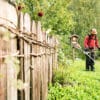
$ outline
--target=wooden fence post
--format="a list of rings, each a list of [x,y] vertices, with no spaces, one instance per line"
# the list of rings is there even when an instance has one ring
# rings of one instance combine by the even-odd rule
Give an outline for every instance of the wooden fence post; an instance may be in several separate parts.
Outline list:
[[[6,93],[7,89],[7,67],[5,63],[4,62],[4,58],[0,58],[0,76],[1,74],[0,81],[0,100],[7,100],[7,91]],[[9,43],[8,42],[3,40],[3,38],[4,32],[3,35],[0,29],[0,44],[1,42],[0,49],[0,57],[6,54],[7,54],[8,50],[8,45]]]
[[[40,100],[40,93],[41,89],[40,91],[41,87],[41,76],[40,78],[41,72],[41,47],[38,43],[36,49],[37,47],[37,54],[39,54],[37,57],[37,62],[36,60],[37,64],[36,68],[37,66],[36,73],[37,77],[38,75],[37,80],[37,84],[36,93],[36,97],[37,99],[35,100]],[[41,22],[39,20],[37,23],[37,41],[41,42],[42,40],[41,27]]]
[[[50,46],[49,50],[48,54],[49,52],[49,59],[48,57],[49,63],[49,81],[51,84],[52,80],[52,52],[51,54],[52,50]],[[48,37],[48,43],[51,47],[51,42],[52,38],[50,37]]]
[[[25,82],[27,85],[27,87],[25,89],[25,100],[30,100],[30,65],[31,67],[30,62],[30,55],[29,55],[31,50],[30,49],[31,45],[30,47],[30,44],[25,41],[24,42],[24,56],[25,54],[24,61],[24,71],[25,75],[24,73],[25,78]],[[24,15],[24,33],[25,31],[26,35],[30,35],[30,31],[31,27],[29,26],[31,26],[30,17],[27,13]]]
[[[17,76],[13,65],[15,63],[13,62],[12,61],[12,65],[9,63],[7,63],[7,66],[3,61],[1,65],[3,67],[1,68],[0,69],[1,71],[0,72],[3,76],[2,80],[1,78],[1,83],[0,83],[3,88],[1,89],[0,90],[3,90],[3,94],[0,96],[0,100],[17,100],[17,89],[14,84],[14,80],[15,81],[17,80]],[[0,3],[0,24],[9,25],[7,26],[15,28],[16,25],[17,27],[17,16],[15,8],[7,2],[6,2],[3,0],[1,0]],[[17,42],[15,38],[13,38],[12,37],[14,37],[16,36],[12,36],[10,37],[12,38],[12,39],[8,41],[5,40],[7,39],[3,40],[4,37],[2,37],[3,43],[0,42],[5,50],[2,50],[1,53],[1,55],[4,51],[6,56],[7,52],[10,53],[15,53],[17,51],[17,47],[16,42]],[[4,28],[2,28],[2,29],[4,32],[3,31],[3,36],[8,33],[6,29]],[[0,34],[1,36],[1,27],[0,29]],[[10,35],[12,35],[11,33]]]
[[[53,38],[52,43],[53,48],[52,55],[53,66],[53,70],[54,68],[56,70],[58,66],[57,63],[57,40],[54,36]]]
[[[17,75],[16,70],[13,65],[14,64],[16,63],[12,61],[11,60],[12,64],[10,63],[7,64],[7,100],[17,100],[17,89],[14,83],[15,82],[17,82]],[[7,20],[10,20],[5,22],[7,23],[4,25],[7,25],[11,27],[16,29],[18,20],[16,10],[13,6],[8,3],[7,2],[6,9],[6,16]],[[15,34],[10,32],[10,37],[9,44],[10,42],[9,47],[9,53],[13,53],[12,54],[17,52],[17,39]],[[10,21],[13,23],[8,22]],[[14,58],[16,58],[15,56]]]
[[[48,48],[47,46],[42,46],[42,53],[43,55],[41,56],[41,65],[43,65],[41,66],[41,82],[43,82],[41,83],[42,84],[42,92],[41,93],[42,93],[42,97],[41,97],[42,99],[41,100],[47,100],[47,92],[48,92],[48,66],[47,66],[47,55],[46,55],[46,49]],[[42,42],[46,45],[46,33],[42,31],[42,36],[43,38],[42,38]],[[44,42],[43,41],[44,41]]]
[[[31,65],[32,69],[32,95],[31,93],[32,97],[32,100],[36,100],[36,95],[35,91],[36,93],[36,88],[37,84],[36,81],[37,83],[36,78],[39,76],[36,75],[37,69],[36,71],[37,67],[36,69],[37,65],[37,57],[36,56],[32,56],[32,67]],[[32,38],[35,40],[37,40],[36,28],[36,24],[35,21],[32,21]],[[36,55],[37,53],[37,45],[36,44],[32,44],[32,54]]]
[[[7,100],[17,100],[17,89],[14,83],[17,82],[17,75],[15,67],[14,69],[15,65],[14,67],[14,63],[11,58],[11,61],[8,62],[7,65]],[[12,33],[11,34],[12,35],[11,38],[12,38],[9,43],[9,53],[11,53],[12,54],[17,52],[17,39],[14,37],[17,36]],[[8,59],[10,60],[10,58]]]
[[[18,77],[19,78],[24,82],[25,82],[25,78],[24,74],[25,76],[24,71],[24,59],[22,56],[20,59],[20,71]],[[18,20],[19,22],[18,23],[18,27],[20,31],[20,34],[24,34],[22,33],[23,31],[23,27],[24,21],[23,23],[24,19],[24,16],[22,12],[19,12]],[[20,38],[19,37],[17,43],[18,41],[18,50],[20,51],[20,55],[23,55],[24,53],[24,40]],[[18,91],[18,99],[20,100],[24,100],[25,98],[25,94],[23,93],[26,93],[22,90],[23,91]]]
[[[51,40],[51,48],[52,46],[51,50],[52,62],[52,74],[53,74],[54,62],[54,37],[52,35]]]
[[[57,63],[58,57],[58,53],[57,49],[58,41],[55,37],[54,42],[54,68],[57,69],[58,67],[58,61]]]

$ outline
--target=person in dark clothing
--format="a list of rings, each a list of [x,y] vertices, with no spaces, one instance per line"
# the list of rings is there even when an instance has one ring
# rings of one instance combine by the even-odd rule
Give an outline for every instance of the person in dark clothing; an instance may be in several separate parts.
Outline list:
[[[89,34],[85,37],[85,39],[84,39],[84,47],[86,52],[88,52],[88,54],[90,57],[89,57],[86,55],[86,70],[89,71],[90,69],[91,71],[95,71],[95,68],[94,67],[95,52],[93,51],[97,48],[100,50],[100,46],[99,47],[98,38],[97,38],[97,30],[94,28],[90,30],[90,34]],[[92,57],[90,58],[90,57]],[[92,58],[92,59],[91,59]]]

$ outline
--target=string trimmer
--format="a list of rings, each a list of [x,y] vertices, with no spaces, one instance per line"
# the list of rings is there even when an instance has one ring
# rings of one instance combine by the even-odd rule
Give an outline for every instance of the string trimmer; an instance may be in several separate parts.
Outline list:
[[[78,43],[73,45],[74,48],[79,50],[84,54],[90,58],[93,62],[95,62],[94,59],[88,54],[92,51],[86,51],[81,48],[81,47]]]

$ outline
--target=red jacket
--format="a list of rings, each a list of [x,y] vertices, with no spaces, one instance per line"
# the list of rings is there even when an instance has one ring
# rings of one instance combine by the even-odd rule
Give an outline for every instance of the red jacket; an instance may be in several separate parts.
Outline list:
[[[97,37],[92,35],[89,35],[85,37],[84,42],[84,47],[87,48],[99,48],[99,45]]]

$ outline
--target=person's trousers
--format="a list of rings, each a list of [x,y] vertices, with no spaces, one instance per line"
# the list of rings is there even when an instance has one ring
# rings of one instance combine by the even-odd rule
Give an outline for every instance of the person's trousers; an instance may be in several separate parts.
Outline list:
[[[93,71],[95,68],[94,68],[94,58],[95,58],[95,53],[94,52],[89,52],[89,54],[88,54],[89,56],[86,55],[86,70],[90,70]],[[90,56],[91,58],[88,57]],[[91,58],[93,58],[91,59]]]

